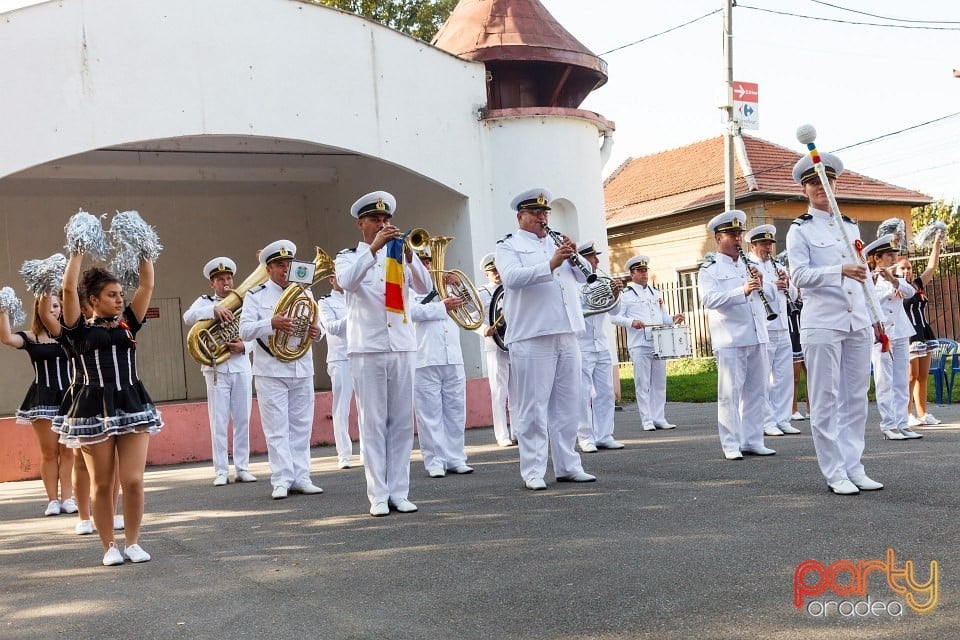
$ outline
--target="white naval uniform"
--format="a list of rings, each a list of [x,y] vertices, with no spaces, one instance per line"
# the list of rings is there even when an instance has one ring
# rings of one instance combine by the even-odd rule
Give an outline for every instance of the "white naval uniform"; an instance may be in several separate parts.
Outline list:
[[[787,234],[787,247],[793,280],[803,293],[800,332],[807,372],[808,394],[811,406],[811,429],[819,466],[828,483],[865,474],[861,459],[864,446],[864,433],[867,418],[870,356],[874,335],[862,284],[843,277],[841,271],[842,263],[856,263],[836,224],[845,224],[852,243],[861,237],[854,221],[840,222],[829,213],[811,208],[808,213],[795,220]]]
[[[288,488],[310,484],[310,439],[312,431],[315,398],[313,381],[314,369],[311,345],[304,356],[292,362],[282,362],[267,351],[269,339],[275,332],[271,325],[274,309],[284,290],[269,278],[263,285],[252,290],[245,295],[239,330],[241,339],[256,342],[253,361],[253,371],[262,426],[268,448],[268,458],[271,470],[271,484],[275,487],[282,486]],[[306,293],[312,298],[309,288]]]
[[[876,290],[886,333],[889,339],[889,351],[885,353],[881,352],[881,344],[875,343],[872,348],[872,359],[876,392],[877,407],[880,414],[880,430],[897,430],[908,427],[909,381],[909,342],[915,331],[905,310],[903,301],[916,295],[916,289],[903,278],[898,276],[898,287],[879,277],[876,282]]]
[[[616,398],[613,385],[612,362],[608,332],[608,313],[619,310],[616,306],[609,312],[595,314],[584,318],[585,329],[582,333],[577,334],[581,355],[581,407],[579,416],[577,437],[581,444],[607,445],[614,443],[614,418]],[[577,279],[581,287],[586,283],[586,277],[578,271]]]
[[[497,442],[502,446],[508,446],[515,438],[508,423],[508,389],[510,378],[510,366],[509,353],[499,348],[493,338],[484,334],[489,327],[489,306],[497,285],[488,282],[477,289],[484,308],[484,323],[478,328],[477,332],[483,339],[484,354],[487,370],[487,376],[491,393],[492,412],[494,432]]]
[[[647,430],[654,429],[656,424],[665,424],[666,382],[666,360],[655,358],[651,325],[673,326],[673,317],[665,307],[662,292],[651,286],[643,287],[635,283],[629,283],[621,294],[619,310],[610,316],[613,324],[626,328],[627,344],[634,368],[635,391],[639,417],[642,427]],[[634,320],[639,320],[647,327],[635,330],[632,326]]]
[[[347,309],[347,349],[359,417],[368,498],[371,504],[408,499],[410,459],[414,434],[413,403],[414,373],[417,347],[415,327],[410,317],[387,311],[385,301],[386,247],[373,255],[368,244],[361,241],[356,248],[340,251],[335,260],[337,281],[344,290]],[[408,315],[411,302],[408,290],[426,295],[432,288],[430,274],[424,265],[415,259],[404,265],[404,302]]]
[[[773,320],[769,321],[767,326],[769,339],[767,350],[770,369],[767,399],[768,405],[765,427],[790,426],[792,408],[794,383],[793,368],[793,348],[790,336],[789,317],[785,292],[775,288],[780,275],[772,260],[764,260],[751,251],[748,256],[754,266],[763,276],[763,280],[774,285],[775,293],[771,296],[765,292],[773,309],[779,316]],[[788,291],[792,300],[796,299],[798,292],[793,283],[788,282]]]
[[[334,291],[318,299],[319,321],[324,330],[327,341],[327,372],[331,379],[332,393],[332,410],[334,438],[338,456],[338,463],[349,463],[353,452],[353,444],[349,434],[349,419],[353,390],[349,360],[347,356],[346,335],[346,305],[344,292]]]
[[[539,238],[533,233],[519,230],[497,243],[495,262],[504,284],[504,312],[507,319],[506,341],[510,349],[511,376],[510,393],[512,422],[518,437],[521,476],[526,481],[545,477],[548,450],[551,454],[555,476],[562,477],[584,472],[581,460],[575,449],[581,392],[581,353],[576,335],[585,329],[575,268],[567,261],[551,272],[549,261],[557,249],[550,237]]]
[[[769,369],[767,355],[768,336],[766,314],[757,291],[745,297],[743,287],[749,276],[742,260],[735,260],[717,251],[715,263],[702,267],[699,273],[699,288],[703,306],[707,309],[713,349],[717,359],[718,375],[718,428],[722,449],[727,453],[762,447],[767,405],[766,398]],[[768,301],[775,293],[774,286],[764,278],[763,289]]]
[[[465,377],[460,339],[460,328],[448,314],[445,305],[438,296],[426,304],[422,304],[426,296],[413,297],[410,307],[410,317],[415,322],[418,344],[414,391],[414,406],[416,414],[419,442],[425,468],[430,472],[444,471],[465,465],[467,458],[465,447],[466,398]]]
[[[233,354],[216,368],[201,364],[201,371],[206,383],[208,411],[212,448],[212,460],[216,475],[226,475],[229,470],[228,445],[228,427],[232,416],[233,422],[233,459],[236,472],[249,471],[249,425],[253,391],[250,355],[255,343],[245,342],[245,352]],[[184,322],[191,327],[199,321],[215,319],[214,308],[222,299],[216,296],[204,295],[198,298],[183,315]]]

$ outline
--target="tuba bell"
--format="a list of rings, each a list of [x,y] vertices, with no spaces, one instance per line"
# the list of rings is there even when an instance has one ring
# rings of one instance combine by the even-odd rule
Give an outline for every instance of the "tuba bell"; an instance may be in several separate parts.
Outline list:
[[[227,344],[239,340],[239,323],[244,295],[250,290],[265,282],[268,276],[266,269],[262,264],[240,284],[229,291],[219,305],[233,312],[235,318],[227,323],[214,319],[201,321],[193,325],[188,333],[187,342],[189,354],[200,364],[214,367],[225,361],[231,356]]]
[[[274,315],[280,315],[294,320],[294,328],[292,332],[276,331],[269,339],[270,350],[276,359],[283,362],[291,362],[302,358],[311,346],[312,340],[308,335],[309,327],[316,322],[318,311],[317,303],[306,292],[308,288],[322,279],[335,274],[334,261],[321,249],[316,246],[316,256],[313,262],[315,270],[311,285],[296,283],[290,284],[284,291],[274,308]]]
[[[483,323],[484,307],[478,291],[466,274],[458,269],[444,270],[445,253],[448,245],[454,238],[445,236],[430,236],[428,232],[421,228],[415,228],[408,233],[405,242],[412,251],[421,252],[428,248],[433,263],[430,271],[435,289],[441,296],[458,298],[462,303],[458,308],[448,310],[448,315],[462,328],[468,330],[477,329]]]

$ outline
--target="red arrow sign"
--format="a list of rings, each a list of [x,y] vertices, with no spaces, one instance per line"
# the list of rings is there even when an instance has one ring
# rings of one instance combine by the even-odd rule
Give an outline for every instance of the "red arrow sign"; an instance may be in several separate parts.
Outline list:
[[[737,81],[733,81],[733,90],[734,100],[742,102],[749,102],[758,103],[758,84]]]

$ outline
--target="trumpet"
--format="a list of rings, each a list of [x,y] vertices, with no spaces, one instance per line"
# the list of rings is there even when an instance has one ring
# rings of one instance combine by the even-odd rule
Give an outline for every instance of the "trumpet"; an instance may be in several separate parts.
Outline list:
[[[466,274],[459,269],[445,270],[445,254],[448,244],[455,238],[446,236],[432,236],[423,228],[415,228],[406,235],[405,245],[415,252],[429,250],[432,263],[430,271],[434,286],[439,295],[456,298],[461,301],[461,306],[448,310],[448,314],[462,329],[475,330],[483,323],[484,307],[478,291]]]
[[[771,321],[777,318],[778,314],[774,311],[764,293],[761,287],[756,290],[763,305],[767,320]],[[737,245],[737,249],[740,259],[743,260],[745,267],[752,278],[758,278],[758,274],[747,258],[741,246]]]

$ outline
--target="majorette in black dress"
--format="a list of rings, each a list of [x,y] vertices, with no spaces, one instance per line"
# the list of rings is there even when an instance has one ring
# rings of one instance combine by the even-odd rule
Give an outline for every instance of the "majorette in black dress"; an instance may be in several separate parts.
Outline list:
[[[66,391],[71,383],[70,360],[58,342],[41,342],[29,339],[26,332],[16,332],[23,340],[22,348],[29,355],[35,374],[34,380],[16,414],[16,423],[21,424],[30,424],[35,421],[44,419],[53,420],[59,412]]]

